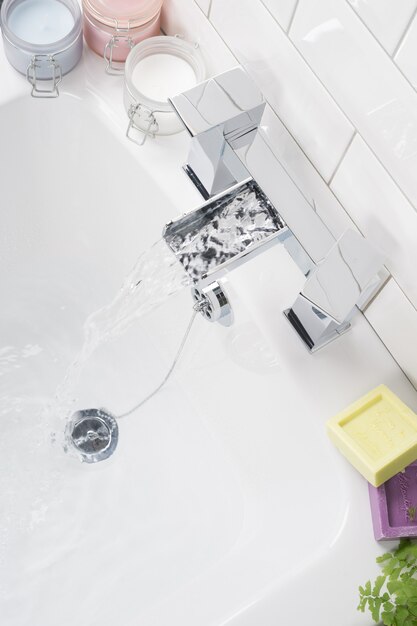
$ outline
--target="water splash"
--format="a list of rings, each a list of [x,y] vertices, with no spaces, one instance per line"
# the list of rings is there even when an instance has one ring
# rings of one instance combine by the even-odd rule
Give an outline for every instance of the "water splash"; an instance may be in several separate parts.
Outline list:
[[[178,292],[190,282],[184,270],[163,240],[159,241],[141,255],[132,270],[126,278],[121,289],[111,302],[90,315],[84,323],[84,343],[82,349],[69,367],[64,379],[57,389],[53,405],[48,408],[49,412],[58,411],[68,417],[73,409],[74,401],[74,390],[77,384],[83,366],[98,348],[122,335],[131,325],[163,303],[170,297]]]
[[[123,286],[112,302],[89,316],[84,325],[84,334],[85,340],[81,356],[86,359],[100,345],[121,335],[135,322],[158,306],[162,304],[171,296],[187,285],[189,281],[183,269],[167,246],[164,240],[160,240],[147,251],[140,256],[135,266],[124,282]]]

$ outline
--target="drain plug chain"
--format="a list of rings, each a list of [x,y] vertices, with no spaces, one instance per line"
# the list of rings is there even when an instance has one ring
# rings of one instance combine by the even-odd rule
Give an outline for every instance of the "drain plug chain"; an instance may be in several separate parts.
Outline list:
[[[72,448],[76,450],[83,462],[94,463],[104,460],[113,454],[117,446],[118,438],[118,425],[115,417],[103,409],[94,409],[79,410],[73,414],[67,425],[66,432],[66,438]],[[118,416],[118,419],[131,415],[157,394],[170,378],[177,364],[185,345],[196,317],[197,313],[206,311],[209,303],[203,298],[194,304],[191,318],[173,362],[164,379],[151,393],[128,411]]]

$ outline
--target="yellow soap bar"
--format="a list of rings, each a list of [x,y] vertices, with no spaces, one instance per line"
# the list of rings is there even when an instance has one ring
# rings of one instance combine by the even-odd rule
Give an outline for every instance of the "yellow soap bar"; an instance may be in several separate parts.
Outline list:
[[[331,440],[342,453],[361,474],[373,485],[377,487],[401,471],[408,465],[417,459],[417,415],[383,384],[373,390],[327,422],[327,431]]]

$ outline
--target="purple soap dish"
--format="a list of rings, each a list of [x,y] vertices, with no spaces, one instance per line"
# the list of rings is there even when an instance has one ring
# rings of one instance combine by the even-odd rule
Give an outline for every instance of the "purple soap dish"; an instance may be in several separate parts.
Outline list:
[[[385,540],[406,537],[417,537],[417,460],[406,467],[404,471],[397,474],[376,489],[369,483],[369,493],[375,540]]]

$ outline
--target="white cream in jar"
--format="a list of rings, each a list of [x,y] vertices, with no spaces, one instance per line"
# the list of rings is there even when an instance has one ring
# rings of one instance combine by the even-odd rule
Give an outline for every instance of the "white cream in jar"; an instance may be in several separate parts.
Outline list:
[[[158,53],[147,56],[140,60],[134,68],[132,74],[132,81],[136,89],[152,100],[160,102],[167,102],[168,97],[187,90],[195,86],[197,80],[195,72],[189,62],[178,56],[164,53]]]

